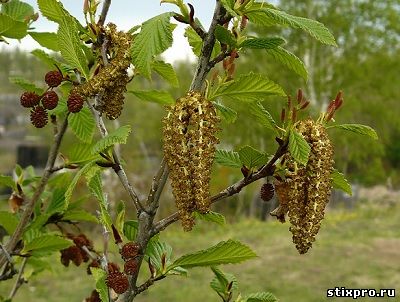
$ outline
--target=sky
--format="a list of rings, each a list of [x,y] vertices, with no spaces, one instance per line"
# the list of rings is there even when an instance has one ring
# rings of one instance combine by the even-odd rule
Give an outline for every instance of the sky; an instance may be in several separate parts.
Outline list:
[[[175,5],[167,4],[160,5],[160,0],[112,0],[111,5],[106,22],[108,21],[116,24],[119,29],[127,30],[134,26],[139,24],[148,19],[159,14],[170,11],[179,12]],[[167,62],[173,62],[180,59],[187,59],[194,60],[194,56],[186,39],[183,35],[185,27],[182,23],[174,31],[174,45],[162,55]],[[211,20],[214,8],[215,0],[190,0],[190,2],[195,8],[195,17],[199,18],[204,26],[207,28]],[[84,19],[82,11],[83,0],[63,0],[62,3],[67,10],[84,24]],[[36,31],[43,32],[55,32],[57,29],[57,24],[48,20],[45,17],[41,16],[33,25]],[[27,50],[32,50],[41,47],[33,39],[28,36],[19,43],[13,40],[12,45]],[[22,0],[32,5],[38,12],[37,0]],[[100,5],[99,13],[102,11]]]

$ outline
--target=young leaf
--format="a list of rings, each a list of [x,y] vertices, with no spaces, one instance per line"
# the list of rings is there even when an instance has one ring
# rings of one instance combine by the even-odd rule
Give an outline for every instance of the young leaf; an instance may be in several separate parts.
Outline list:
[[[283,48],[279,46],[275,47],[277,48],[266,49],[266,52],[270,55],[277,61],[281,63],[291,70],[295,72],[299,75],[304,79],[307,80],[308,76],[308,73],[304,64],[297,56]]]
[[[293,129],[291,129],[289,135],[289,151],[292,157],[298,162],[304,165],[306,165],[310,154],[311,148],[307,142],[304,138],[300,133]]]
[[[48,206],[47,205],[46,213],[51,215],[55,213],[61,213],[65,211],[67,207],[65,196],[66,191],[65,188],[55,188],[54,192],[53,190],[52,198]]]
[[[216,212],[210,211],[209,213],[203,214],[198,212],[194,212],[194,216],[204,221],[211,222],[215,223],[222,226],[223,225],[225,225],[226,221],[224,216],[221,214]]]
[[[59,47],[57,35],[56,33],[46,32],[29,32],[29,35],[37,42],[43,47],[57,52],[60,51],[60,47]]]
[[[251,113],[255,118],[258,123],[266,128],[273,130],[276,130],[276,123],[275,121],[269,112],[264,108],[260,102],[258,102],[250,104],[250,111]]]
[[[218,293],[224,296],[224,295],[228,293],[228,287],[231,282],[232,286],[231,290],[239,289],[238,288],[238,282],[235,276],[232,274],[225,273],[218,268],[216,267],[210,267],[213,272],[215,276],[210,283],[211,288],[215,290]]]
[[[200,56],[201,51],[203,43],[202,39],[196,32],[193,28],[189,26],[189,27],[186,28],[184,36],[187,37],[189,45],[191,46],[193,52],[196,56]],[[217,42],[216,42],[213,48],[212,54],[211,57],[212,58],[216,57],[220,52],[221,51],[221,47],[219,43]]]
[[[224,105],[218,102],[213,102],[214,107],[216,108],[222,118],[228,123],[233,123],[236,121],[237,117],[237,112],[231,108]]]
[[[239,154],[238,152],[223,150],[217,150],[215,154],[215,162],[223,166],[231,167],[236,168],[240,168],[242,167],[242,163],[240,159]]]
[[[280,96],[285,96],[286,94],[280,86],[261,74],[249,73],[251,74],[242,75],[237,79],[223,84],[216,89],[210,97],[211,100],[220,97],[227,97],[237,101],[249,102],[262,100],[269,96],[275,95]]]
[[[172,65],[168,63],[166,63],[162,61],[153,61],[151,65],[151,68],[158,74],[163,78],[173,87],[179,87],[179,81],[177,76]]]
[[[35,254],[39,254],[44,252],[47,253],[64,249],[74,244],[71,241],[55,235],[43,235],[39,237],[38,237],[31,241],[25,244],[22,254],[29,252],[35,255]]]
[[[87,80],[89,77],[89,72],[87,64],[86,59],[80,40],[78,32],[78,28],[74,19],[70,16],[66,16],[59,22],[59,28],[57,33],[58,39],[58,43],[62,56],[68,64],[75,68],[77,68],[85,77]]]
[[[54,0],[37,0],[39,8],[43,16],[52,21],[59,23],[61,23],[63,19],[67,14],[60,1]]]
[[[128,92],[133,94],[140,99],[148,102],[152,102],[164,105],[172,105],[175,103],[175,99],[171,96],[171,94],[165,91],[152,90],[148,91],[137,91],[139,90],[134,91],[132,90]]]
[[[277,37],[274,37],[270,38],[250,38],[242,42],[239,46],[240,47],[252,49],[272,49],[277,47],[286,43],[286,42],[283,38]]]
[[[331,128],[335,128],[352,132],[362,135],[367,136],[375,140],[379,139],[378,138],[378,136],[375,130],[372,128],[368,126],[359,124],[341,124],[339,125],[332,125],[327,127],[328,129]]]
[[[9,235],[13,234],[19,222],[18,218],[13,214],[9,212],[4,211],[0,211],[0,224],[6,231]]]
[[[27,3],[19,1],[20,0],[12,0],[7,3],[3,3],[1,6],[1,13],[9,16],[15,20],[23,22],[34,14],[34,10],[32,6]]]
[[[105,195],[104,196],[101,175],[101,171],[96,168],[96,173],[89,178],[88,176],[87,180],[87,184],[92,194],[96,197],[99,202],[100,210],[100,222],[110,230],[112,229],[111,224],[112,226],[112,220],[109,212],[108,211],[108,205],[109,205]]]
[[[350,184],[346,178],[345,178],[344,174],[335,169],[331,174],[332,184],[334,188],[341,190],[351,196],[352,194],[352,188]]]
[[[274,295],[268,292],[261,292],[257,293],[254,293],[249,295],[245,297],[244,301],[247,302],[277,302],[278,300]]]
[[[233,16],[238,16],[238,15],[234,10],[234,8],[235,0],[220,0],[221,3],[228,13]]]
[[[16,190],[16,184],[14,180],[11,176],[1,175],[0,176],[0,185],[2,185],[14,189],[12,190]]]
[[[85,107],[80,112],[73,114],[69,115],[68,122],[71,129],[78,139],[82,141],[83,143],[90,144],[95,130],[96,123],[89,109]]]
[[[26,36],[28,28],[28,27],[27,23],[20,21],[15,20],[11,17],[7,15],[3,14],[0,14],[0,38],[2,36],[14,39],[21,39]]]
[[[236,40],[232,33],[227,29],[224,27],[220,25],[217,25],[215,31],[215,35],[218,41],[220,41],[220,43],[230,45],[228,46],[235,47],[236,45]]]
[[[84,210],[68,210],[67,213],[66,211],[62,217],[62,220],[71,221],[79,221],[77,222],[83,221],[97,223],[100,221],[94,215]]]
[[[151,64],[153,57],[163,52],[171,46],[173,41],[172,34],[172,29],[170,19],[173,13],[169,12],[157,16],[143,23],[140,32],[136,37],[131,49],[132,59],[136,69],[146,77],[150,78],[151,68]]]
[[[67,207],[68,205],[70,200],[74,189],[80,178],[84,175],[95,165],[95,161],[91,161],[85,165],[78,171],[69,185],[65,193],[65,203]]]
[[[106,278],[106,272],[100,268],[91,267],[90,269],[94,278],[96,283],[95,286],[96,290],[99,294],[100,298],[101,301],[106,302],[104,301],[109,301],[108,288],[105,282]]]
[[[60,64],[57,60],[47,53],[40,49],[35,49],[30,53],[39,59],[44,63],[50,68],[55,68],[55,66],[59,66]],[[56,41],[57,45],[58,45],[57,39]]]
[[[117,217],[116,217],[114,225],[118,232],[122,235],[123,234],[125,215],[125,205],[123,201],[122,201],[118,204],[117,211]]]
[[[250,146],[245,146],[240,149],[238,153],[242,164],[249,168],[249,169],[256,168],[266,163],[268,159],[268,157],[266,154],[259,151]]]
[[[238,241],[232,240],[227,241],[223,241],[212,247],[205,250],[203,250],[190,254],[185,255],[179,258],[172,263],[167,269],[168,271],[176,267],[180,266],[184,268],[188,268],[206,266],[214,266],[224,264],[233,264],[240,263],[258,256],[247,246]]]
[[[131,132],[131,127],[130,125],[126,125],[117,129],[110,133],[105,137],[98,141],[92,148],[92,155],[97,154],[103,151],[116,144],[126,144],[127,139],[129,135]]]
[[[134,220],[127,220],[129,221],[125,221],[124,225],[123,232],[127,239],[131,241],[135,241],[136,239],[138,227],[138,222]]]
[[[33,83],[21,77],[13,76],[14,77],[9,77],[9,81],[14,84],[17,85],[23,89],[23,90],[28,91],[34,92],[38,94],[39,95],[43,94],[44,90],[43,89],[38,87]]]

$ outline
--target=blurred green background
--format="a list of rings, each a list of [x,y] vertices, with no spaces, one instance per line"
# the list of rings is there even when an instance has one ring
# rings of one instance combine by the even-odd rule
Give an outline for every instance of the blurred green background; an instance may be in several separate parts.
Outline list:
[[[250,245],[260,257],[240,265],[222,267],[224,271],[233,273],[238,277],[241,293],[246,294],[256,291],[270,291],[284,302],[310,302],[325,301],[326,290],[335,286],[353,288],[400,288],[400,192],[400,104],[400,9],[398,1],[310,1],[281,0],[278,5],[290,13],[319,20],[333,32],[338,41],[338,48],[323,46],[300,31],[284,29],[250,27],[250,31],[261,36],[282,35],[288,40],[287,47],[304,61],[309,71],[308,83],[276,62],[263,51],[248,51],[237,60],[237,74],[253,71],[265,74],[278,83],[291,95],[300,87],[312,103],[311,115],[316,116],[341,89],[344,93],[345,103],[336,116],[337,122],[366,124],[376,129],[379,141],[337,131],[330,132],[335,148],[336,167],[345,174],[353,185],[354,197],[335,193],[316,243],[308,254],[299,256],[292,243],[288,225],[276,222],[263,215],[272,205],[262,203],[258,196],[260,183],[252,184],[239,195],[216,204],[214,209],[227,217],[228,224],[224,227],[202,223],[190,234],[183,233],[177,224],[160,237],[172,245],[176,256],[206,247],[225,239],[236,238]],[[46,145],[52,135],[51,129],[37,130],[30,126],[28,112],[19,106],[20,88],[7,82],[10,76],[23,76],[41,85],[47,67],[30,54],[2,46],[0,54],[0,173],[10,173],[15,165],[18,145]],[[126,145],[121,150],[130,179],[141,195],[147,194],[151,179],[161,161],[161,120],[165,112],[161,106],[141,101],[127,94],[124,110],[119,122],[109,122],[110,129],[131,123],[133,131]],[[17,295],[15,301],[81,301],[89,294],[94,285],[93,280],[84,274],[85,268],[63,268],[55,255],[52,270],[32,279]],[[160,282],[138,298],[139,301],[219,301],[208,285],[213,273],[206,269],[196,269],[190,272],[191,278],[172,277]],[[272,133],[255,124],[245,105],[225,102],[239,113],[234,124],[222,123],[220,148],[236,150],[247,143],[271,154],[277,147]],[[130,89],[167,89],[176,97],[183,95],[189,86],[195,63],[178,61],[174,64],[180,80],[180,88],[171,88],[155,75],[151,82],[138,78],[131,83]],[[214,194],[240,178],[241,173],[230,168],[215,166],[211,189]],[[109,198],[114,205],[120,200],[129,200],[111,173],[103,176]],[[164,193],[158,219],[175,211],[169,184]],[[277,119],[286,100],[270,98],[262,103]],[[69,131],[62,147],[62,152],[66,157],[75,152],[76,138]],[[101,237],[101,229],[86,224],[83,228],[94,238]],[[6,296],[13,283],[8,281],[0,283],[0,296]],[[7,209],[7,195],[1,195],[0,210]],[[85,207],[94,211],[97,206],[89,197]],[[83,183],[78,189],[76,196],[88,194]],[[128,204],[128,217],[134,219],[132,209]],[[101,248],[101,239],[96,239],[96,245]],[[328,301],[351,301],[337,298]],[[365,297],[362,301],[374,301]]]

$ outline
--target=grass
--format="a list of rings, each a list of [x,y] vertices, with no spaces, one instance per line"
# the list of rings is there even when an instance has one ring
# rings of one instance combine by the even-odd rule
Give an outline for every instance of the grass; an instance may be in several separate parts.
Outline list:
[[[216,225],[207,225],[203,223],[190,233],[183,233],[177,224],[161,235],[163,239],[174,247],[174,255],[178,256],[182,254],[204,248],[223,240],[231,238],[240,240],[254,249],[259,257],[243,264],[222,266],[223,271],[235,274],[239,281],[240,290],[243,295],[258,291],[271,291],[283,302],[354,301],[350,298],[326,298],[326,290],[335,287],[360,288],[397,288],[399,292],[400,276],[400,204],[381,207],[375,205],[361,206],[352,212],[337,210],[329,212],[313,248],[305,255],[299,255],[291,242],[291,235],[286,224],[275,222],[265,223],[253,220],[244,220],[221,227]],[[51,301],[55,302],[80,301],[89,294],[94,285],[93,280],[84,274],[85,268],[63,268],[56,258],[53,265],[54,273],[44,273],[23,286],[16,296],[14,301]],[[209,283],[212,278],[211,270],[204,268],[190,270],[190,278],[170,277],[161,281],[136,299],[141,302],[168,301],[220,301],[218,297],[209,287]],[[6,281],[0,285],[0,294],[7,295],[13,283]],[[377,301],[372,298],[358,298],[362,301]],[[394,298],[380,298],[380,301],[394,301]]]

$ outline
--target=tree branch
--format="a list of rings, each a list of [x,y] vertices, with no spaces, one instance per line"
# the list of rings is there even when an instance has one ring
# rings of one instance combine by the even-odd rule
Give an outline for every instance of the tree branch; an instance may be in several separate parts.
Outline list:
[[[22,276],[23,273],[27,262],[28,258],[24,258],[22,263],[18,274],[17,279],[11,291],[9,296],[9,300],[12,300],[20,287],[25,282]]]
[[[230,56],[231,54],[231,52],[229,51],[226,51],[222,52],[216,57],[211,61],[208,64],[208,69],[210,70],[217,64],[225,59],[225,58]]]
[[[105,0],[103,5],[102,10],[98,23],[100,26],[104,25],[106,18],[107,15],[111,4],[111,0]]]
[[[58,132],[55,136],[55,140],[50,150],[48,158],[44,172],[39,184],[31,200],[28,202],[19,222],[16,229],[7,243],[5,247],[5,251],[9,253],[13,251],[21,237],[24,230],[26,226],[29,222],[35,205],[37,201],[38,201],[46,186],[52,173],[56,159],[58,154],[62,139],[66,131],[68,124],[68,117],[70,113],[68,112],[65,117],[61,127]],[[2,267],[7,260],[5,253],[2,253],[0,259],[0,267]]]

